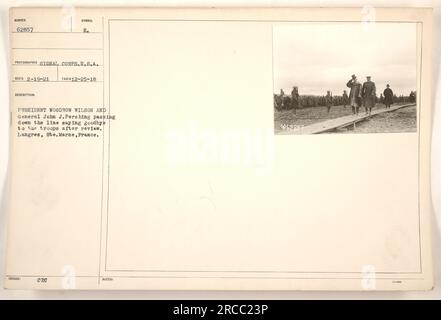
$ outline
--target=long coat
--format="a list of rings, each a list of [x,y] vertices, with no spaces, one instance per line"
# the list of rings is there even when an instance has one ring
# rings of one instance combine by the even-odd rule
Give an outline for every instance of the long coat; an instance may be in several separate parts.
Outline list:
[[[344,104],[347,104],[349,102],[349,98],[346,92],[344,92],[342,96],[342,100]]]
[[[393,104],[393,92],[390,88],[386,88],[383,93],[384,97],[384,104],[389,105]]]
[[[366,107],[367,107],[371,108],[375,106],[376,94],[376,90],[375,83],[371,81],[368,81],[363,84],[362,91],[362,95],[365,108]]]
[[[347,82],[347,87],[350,88],[349,101],[349,102],[352,106],[353,104],[352,102],[354,101],[358,104],[356,105],[361,105],[361,94],[362,90],[361,83],[356,80],[352,80],[352,79]]]
[[[331,95],[329,94],[328,93],[325,97],[326,106],[328,107],[332,106],[333,100]]]
[[[291,93],[291,107],[294,108],[299,108],[300,103],[299,94],[297,90],[295,89],[293,89]]]
[[[286,109],[290,109],[291,107],[291,98],[288,96],[286,94],[283,98],[283,108]]]
[[[279,109],[283,108],[282,107],[282,103],[283,103],[282,97],[276,94],[274,96],[275,107]]]

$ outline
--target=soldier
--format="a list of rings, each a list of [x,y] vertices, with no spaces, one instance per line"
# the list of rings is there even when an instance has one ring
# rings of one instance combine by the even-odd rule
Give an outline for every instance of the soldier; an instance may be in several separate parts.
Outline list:
[[[293,108],[293,112],[295,115],[298,107],[299,109],[300,102],[298,90],[298,87],[294,86],[291,93],[291,107]]]
[[[274,108],[278,110],[279,110],[279,109],[278,95],[277,94],[273,94],[273,100]]]
[[[367,76],[367,81],[363,84],[362,88],[362,92],[363,102],[365,108],[366,114],[367,114],[371,115],[371,111],[374,106],[375,106],[376,96],[376,90],[375,83],[371,81],[371,76]]]
[[[353,114],[358,114],[360,105],[361,105],[361,84],[357,79],[355,75],[356,74],[352,74],[351,78],[347,83],[347,87],[350,88],[349,99],[349,104],[350,104],[352,108]]]
[[[284,109],[289,110],[291,107],[291,99],[288,95],[284,95],[283,100],[283,107]]]
[[[282,110],[283,104],[284,93],[283,89],[280,89],[280,94],[275,96],[275,100],[277,107],[278,110]]]
[[[275,107],[277,110],[281,110],[282,106],[282,99],[279,95],[275,94],[274,95],[274,103]]]
[[[325,97],[325,101],[327,109],[327,113],[329,114],[331,109],[332,103],[333,101],[332,96],[330,91],[327,91],[327,93]]]
[[[415,91],[411,91],[410,95],[409,96],[409,100],[411,103],[415,103],[416,99],[416,95]]]
[[[393,104],[393,97],[394,95],[392,89],[390,89],[390,85],[388,84],[387,83],[386,88],[383,92],[384,96],[384,103],[386,108],[390,108],[391,104]]]
[[[349,101],[349,97],[348,97],[346,89],[345,91],[344,89],[342,97],[342,101],[344,106],[345,109]]]

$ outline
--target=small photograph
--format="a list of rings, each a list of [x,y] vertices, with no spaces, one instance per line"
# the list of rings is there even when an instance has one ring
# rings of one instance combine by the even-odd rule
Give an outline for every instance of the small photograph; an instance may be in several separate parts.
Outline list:
[[[273,66],[274,126],[275,134],[375,133],[417,132],[417,25],[413,23],[385,23],[333,22],[313,23],[303,22],[273,27]]]

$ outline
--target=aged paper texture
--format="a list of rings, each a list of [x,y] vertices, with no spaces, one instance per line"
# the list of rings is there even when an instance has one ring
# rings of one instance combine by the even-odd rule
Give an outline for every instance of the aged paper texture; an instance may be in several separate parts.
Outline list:
[[[22,8],[10,10],[11,64],[11,148],[9,225],[5,287],[35,289],[336,290],[426,290],[432,288],[429,169],[431,124],[431,60],[432,14],[430,9],[378,9],[370,21],[361,9],[161,9],[133,8]],[[385,42],[400,38],[388,50],[394,54],[382,53]]]

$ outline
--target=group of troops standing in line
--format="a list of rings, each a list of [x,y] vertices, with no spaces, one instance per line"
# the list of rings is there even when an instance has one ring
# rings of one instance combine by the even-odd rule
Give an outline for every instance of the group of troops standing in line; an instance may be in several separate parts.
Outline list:
[[[357,76],[353,74],[346,85],[350,90],[349,96],[345,89],[343,93],[342,98],[344,109],[348,105],[351,105],[353,114],[359,114],[359,107],[364,106],[366,114],[370,115],[373,107],[375,107],[377,100],[375,83],[371,80],[371,76],[366,77],[367,81],[362,84],[358,81]],[[291,92],[291,96],[285,94],[282,88],[279,95],[274,95],[274,104],[277,109],[292,109],[294,114],[300,106],[300,97],[298,91],[298,87],[294,86]],[[388,83],[380,97],[380,102],[384,104],[387,109],[394,103],[394,94]],[[325,103],[328,113],[330,112],[334,102],[334,100],[331,92],[327,91],[325,98]],[[412,91],[409,97],[411,102],[415,102],[415,93]]]
[[[291,92],[291,95],[289,96],[284,93],[283,89],[280,89],[280,94],[278,95],[274,94],[274,104],[276,108],[281,109],[292,109],[295,114],[297,110],[300,106],[300,97],[298,91],[298,87],[294,86]]]

